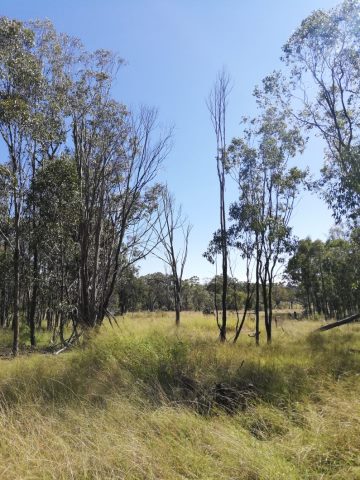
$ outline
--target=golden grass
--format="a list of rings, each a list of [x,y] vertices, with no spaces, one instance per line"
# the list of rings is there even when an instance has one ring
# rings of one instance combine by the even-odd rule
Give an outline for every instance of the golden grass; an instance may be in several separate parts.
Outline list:
[[[106,326],[83,347],[58,356],[38,354],[0,361],[0,479],[139,479],[174,480],[181,479],[226,480],[332,479],[345,480],[360,479],[360,324],[319,334],[310,334],[320,323],[286,321],[275,330],[273,344],[256,347],[252,338],[244,334],[236,345],[218,343],[215,319],[196,314],[183,314],[181,327],[176,330],[172,314],[132,314],[119,321],[119,329]],[[246,328],[252,331],[253,325],[249,319]],[[218,394],[224,389],[225,397]]]

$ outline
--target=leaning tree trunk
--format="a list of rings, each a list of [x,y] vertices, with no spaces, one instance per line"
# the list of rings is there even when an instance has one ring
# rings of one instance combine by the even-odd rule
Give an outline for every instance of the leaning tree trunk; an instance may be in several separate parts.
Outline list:
[[[360,319],[360,313],[358,313],[348,317],[331,323],[326,325],[324,325],[314,331],[324,331],[332,329],[340,326],[346,324],[353,322],[359,319]]]

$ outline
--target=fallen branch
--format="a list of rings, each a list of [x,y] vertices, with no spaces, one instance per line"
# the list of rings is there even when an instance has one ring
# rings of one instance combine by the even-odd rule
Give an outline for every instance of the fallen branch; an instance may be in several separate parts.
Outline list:
[[[342,325],[350,323],[360,318],[360,313],[359,313],[352,315],[343,319],[333,322],[329,324],[324,325],[314,331],[324,331],[332,329]]]
[[[53,355],[58,355],[69,348],[72,345],[65,345],[64,347],[59,350],[58,350],[54,352],[53,351]]]

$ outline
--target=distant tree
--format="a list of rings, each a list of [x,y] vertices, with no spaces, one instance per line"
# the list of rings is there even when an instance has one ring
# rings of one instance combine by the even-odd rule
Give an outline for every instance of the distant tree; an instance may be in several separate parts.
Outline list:
[[[212,298],[206,288],[206,285],[202,284],[201,285],[198,277],[192,277],[183,281],[183,308],[187,310],[204,311],[209,311],[213,310],[213,303]]]
[[[300,240],[295,251],[293,256],[289,260],[286,271],[293,284],[300,287],[300,293],[305,310],[309,315],[313,315],[313,306],[317,304],[320,309],[321,307],[317,300],[322,296],[321,288],[320,267],[322,251],[323,251],[323,243],[319,241],[316,247],[309,237],[308,239]]]
[[[300,240],[294,253],[287,265],[286,273],[292,284],[298,287],[300,298],[308,314],[312,315],[316,313],[322,314],[327,318],[340,317],[352,314],[359,309],[359,297],[360,285],[358,280],[359,274],[359,250],[356,238],[356,231],[354,230],[348,239],[342,238],[329,238],[325,243],[319,240],[313,241],[309,238]]]
[[[124,315],[129,311],[134,311],[146,308],[145,304],[146,284],[141,276],[140,278],[135,267],[130,267],[125,270],[119,278],[116,285],[117,305],[120,315]]]
[[[274,305],[276,309],[284,308],[289,306],[289,304],[294,303],[294,291],[290,287],[283,283],[276,283],[278,284],[274,284],[274,290],[273,295],[274,301]],[[291,304],[289,308],[294,308]]]
[[[145,284],[143,308],[152,312],[159,309],[170,310],[174,310],[174,302],[171,277],[160,272],[157,272],[140,277]]]
[[[188,253],[189,236],[192,228],[183,215],[181,207],[177,208],[174,197],[169,191],[167,187],[163,187],[159,199],[159,209],[158,220],[155,225],[156,233],[159,242],[158,248],[154,250],[156,256],[162,260],[169,267],[171,276],[175,310],[175,323],[179,327],[182,301],[183,275]],[[180,242],[180,246],[176,245]]]

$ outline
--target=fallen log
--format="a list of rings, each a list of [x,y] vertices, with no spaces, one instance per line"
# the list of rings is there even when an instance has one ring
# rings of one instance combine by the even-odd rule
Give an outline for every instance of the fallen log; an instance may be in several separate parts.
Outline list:
[[[360,318],[360,313],[359,313],[352,315],[343,319],[333,322],[329,324],[324,325],[314,331],[324,331],[332,329],[342,325],[350,323]]]

